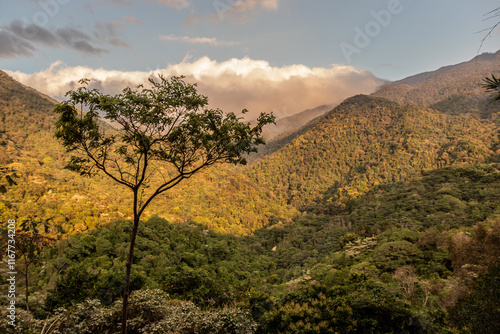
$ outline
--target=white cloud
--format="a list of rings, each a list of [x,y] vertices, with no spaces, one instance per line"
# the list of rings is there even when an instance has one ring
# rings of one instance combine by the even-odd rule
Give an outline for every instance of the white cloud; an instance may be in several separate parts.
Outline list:
[[[220,41],[215,38],[197,37],[179,36],[175,36],[171,34],[172,35],[166,35],[160,36],[161,39],[169,41],[182,41],[187,43],[196,44],[207,44],[215,46],[233,45],[240,44],[236,42],[224,41]]]
[[[95,69],[83,66],[69,67],[59,61],[52,64],[48,69],[32,74],[19,72],[5,71],[19,81],[59,100],[63,100],[66,91],[78,88],[78,81],[82,78],[91,79],[91,86],[110,94],[116,94],[126,87],[133,87],[147,82],[147,78],[159,72],[167,77],[182,75],[186,76],[186,81],[198,84],[198,91],[208,97],[211,107],[238,113],[245,108],[249,110],[249,115],[252,119],[262,112],[274,111],[278,118],[284,117],[325,104],[336,104],[354,94],[373,92],[382,82],[369,72],[359,71],[350,66],[333,65],[328,68],[312,68],[302,65],[294,65],[279,67],[273,67],[266,61],[247,58],[235,59],[219,62],[204,57],[194,61],[187,59],[178,64],[173,64],[155,71],[116,71],[99,68]]]

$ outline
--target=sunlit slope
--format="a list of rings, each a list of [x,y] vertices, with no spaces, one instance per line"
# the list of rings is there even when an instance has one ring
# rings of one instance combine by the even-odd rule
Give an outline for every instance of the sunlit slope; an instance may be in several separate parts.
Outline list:
[[[28,219],[51,219],[62,224],[68,232],[83,231],[116,219],[128,218],[131,214],[129,189],[119,186],[106,177],[86,178],[64,169],[69,156],[54,137],[56,116],[53,112],[54,101],[28,87],[22,85],[0,71],[0,130],[6,131],[2,138],[8,144],[0,147],[0,164],[14,169],[19,176],[16,186],[9,187],[8,192],[0,195],[0,215],[4,221],[14,217],[19,220]],[[247,234],[266,224],[272,219],[286,219],[292,216],[295,210],[287,206],[282,199],[250,180],[236,169],[227,165],[217,165],[196,176],[184,181],[176,188],[164,196],[157,198],[147,210],[146,216],[161,215],[173,222],[198,222],[217,231],[239,234]]]
[[[383,98],[359,95],[346,100],[330,112],[314,127],[294,140],[283,148],[254,165],[248,174],[257,183],[286,198],[291,205],[304,208],[318,201],[329,200],[341,206],[345,200],[359,196],[378,184],[411,179],[423,169],[432,169],[446,166],[487,161],[498,149],[498,133],[492,123],[464,115],[456,116],[447,115],[433,109],[416,106],[403,106]]]

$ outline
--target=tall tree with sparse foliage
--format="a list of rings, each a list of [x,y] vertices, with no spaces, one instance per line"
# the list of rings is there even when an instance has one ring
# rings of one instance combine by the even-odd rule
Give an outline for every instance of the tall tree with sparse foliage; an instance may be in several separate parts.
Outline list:
[[[68,100],[58,105],[54,111],[60,115],[56,125],[56,136],[72,155],[67,168],[88,176],[102,173],[132,191],[133,225],[127,262],[122,314],[122,334],[127,332],[127,310],[129,295],[131,268],[136,238],[141,215],[153,199],[204,168],[219,162],[246,164],[245,154],[257,151],[257,146],[264,143],[261,133],[264,126],[274,122],[274,115],[262,113],[253,127],[233,113],[225,113],[218,109],[207,109],[207,97],[197,94],[196,85],[184,82],[182,77],[173,77],[169,80],[161,76],[150,79],[148,87],[126,88],[119,94],[113,96],[104,94],[97,90],[87,88],[88,80],[82,79],[80,88],[67,92]],[[106,120],[114,129],[104,123],[102,119]]]

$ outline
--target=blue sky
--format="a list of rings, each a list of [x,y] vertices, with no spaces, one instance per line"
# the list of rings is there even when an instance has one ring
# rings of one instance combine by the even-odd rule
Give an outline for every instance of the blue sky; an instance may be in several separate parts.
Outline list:
[[[104,73],[97,80],[111,91],[121,77],[128,83],[137,83],[139,76],[158,70],[193,76],[193,80],[212,82],[231,72],[231,83],[238,78],[248,78],[249,86],[264,82],[283,82],[295,78],[304,78],[288,91],[282,91],[275,87],[277,94],[293,93],[295,89],[317,89],[318,83],[327,84],[332,94],[331,100],[318,98],[317,105],[337,100],[355,92],[368,92],[379,83],[375,77],[392,80],[468,60],[476,55],[485,32],[477,33],[495,24],[494,20],[484,20],[486,13],[500,6],[498,1],[484,0],[225,0],[0,0],[0,68],[25,83],[54,96],[60,96],[68,86],[54,84],[99,69]],[[499,35],[496,31],[484,43],[480,52],[496,52],[499,48]],[[306,93],[308,102],[295,108],[314,107],[314,99],[318,94]],[[284,110],[292,107],[280,100],[270,107]],[[222,101],[217,92],[209,91]],[[259,74],[266,72],[266,79]]]

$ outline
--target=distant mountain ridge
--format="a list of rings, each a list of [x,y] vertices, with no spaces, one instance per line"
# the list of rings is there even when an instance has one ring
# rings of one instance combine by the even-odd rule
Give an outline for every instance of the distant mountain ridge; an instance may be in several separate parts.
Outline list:
[[[435,110],[421,106],[409,105],[404,106],[381,97],[359,95],[347,99],[323,117],[320,122],[276,152],[266,157],[252,167],[248,174],[259,183],[284,197],[291,205],[303,208],[323,200],[336,202],[340,207],[345,200],[359,196],[378,184],[408,180],[419,175],[421,170],[486,161],[498,150],[498,135],[496,127],[492,124],[479,121],[473,117],[447,115]]]
[[[399,80],[385,84],[370,96],[382,97],[403,104],[413,104],[431,108],[446,114],[454,115],[465,114],[472,114],[484,119],[500,112],[500,104],[489,104],[489,96],[481,86],[484,78],[494,74],[500,74],[500,51],[493,53],[484,53],[475,57],[471,60],[452,65],[444,66],[436,70],[418,74]],[[276,126],[265,129],[265,135],[268,139],[267,145],[262,147],[258,155],[254,156],[259,159],[278,150],[296,138],[309,130],[322,119],[319,119],[334,107],[332,106],[321,106],[278,120]]]
[[[487,53],[479,55],[471,60],[454,65],[446,66],[436,70],[419,74],[387,84],[371,95],[385,98],[403,104],[414,104],[424,106],[434,106],[441,111],[449,113],[464,113],[471,112],[486,117],[498,111],[500,107],[487,105],[488,96],[481,85],[485,77],[489,77],[493,74],[500,75],[500,51],[493,54]]]
[[[221,232],[247,234],[273,220],[291,218],[297,208],[304,210],[317,206],[340,209],[350,200],[364,194],[377,185],[410,180],[419,176],[422,170],[444,167],[495,161],[500,153],[498,130],[494,117],[498,120],[498,106],[489,104],[488,96],[478,84],[482,78],[498,72],[500,57],[498,53],[487,55],[481,55],[470,61],[414,76],[387,85],[374,94],[353,96],[329,111],[330,106],[323,106],[280,120],[283,127],[299,128],[270,142],[252,165],[243,170],[224,165],[209,170],[174,189],[161,201],[156,202],[147,210],[149,215],[159,214],[171,221],[184,222],[194,221]],[[7,130],[8,145],[0,148],[0,162],[14,167],[24,174],[23,182],[0,200],[0,215],[5,219],[9,215],[46,217],[57,216],[78,231],[92,228],[98,222],[129,216],[124,205],[128,200],[122,189],[104,179],[94,180],[84,179],[63,169],[66,158],[64,150],[53,137],[55,117],[52,112],[54,101],[18,83],[0,71],[0,117],[3,129]],[[17,206],[13,204],[13,199],[30,204]],[[306,125],[300,125],[304,117],[311,119]]]
[[[488,67],[493,63],[493,65],[499,64],[500,60],[500,50],[495,53],[485,53],[478,55],[471,60],[462,62],[454,65],[450,65],[444,66],[436,70],[432,71],[425,72],[410,76],[406,78],[389,83],[384,86],[404,84],[415,86],[426,81],[427,80],[438,75],[461,68],[467,68],[471,66],[471,65],[476,66],[478,62],[483,62],[485,66],[481,66],[481,69]]]
[[[289,135],[295,131],[299,130],[308,123],[314,119],[324,114],[333,108],[333,105],[323,105],[315,108],[305,110],[296,114],[282,118],[277,119],[275,125],[270,125],[264,129],[263,133],[264,137],[273,140]]]

